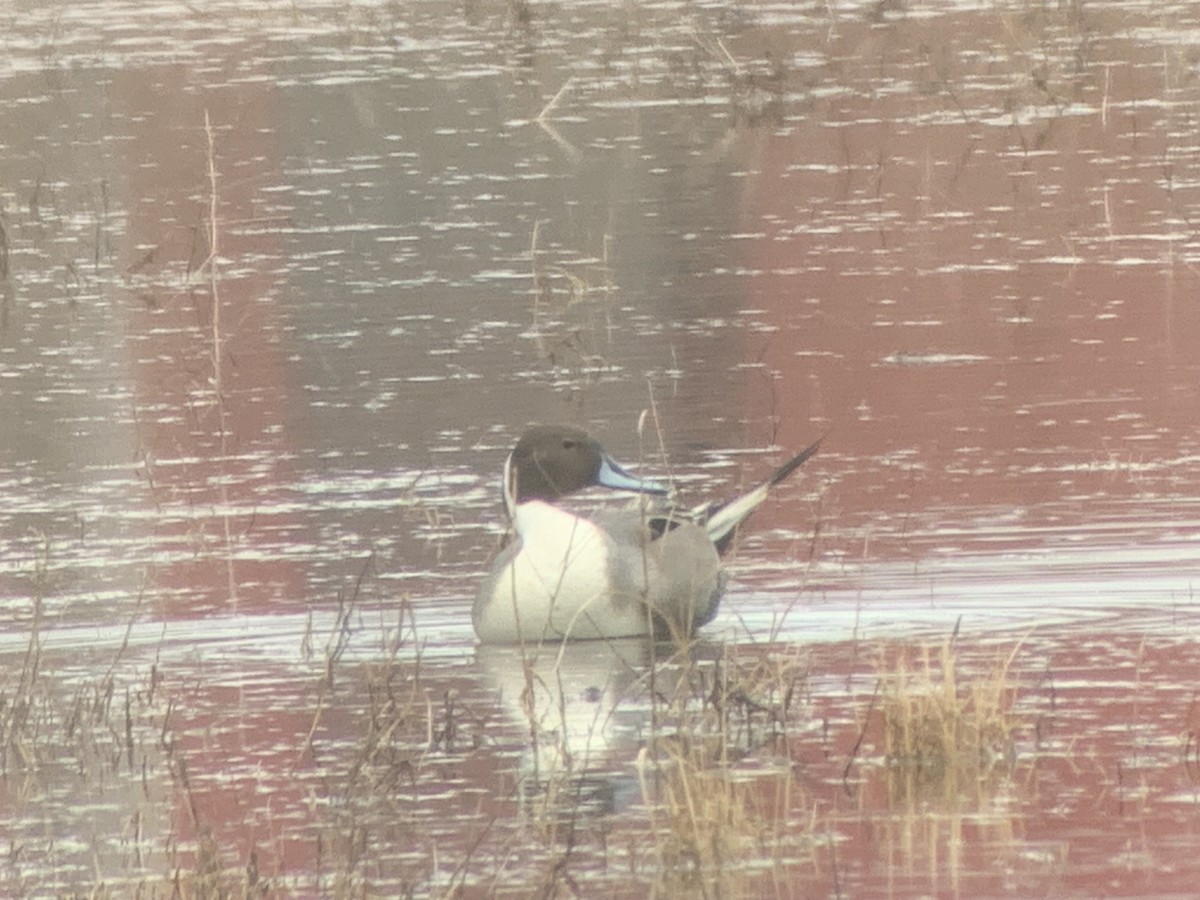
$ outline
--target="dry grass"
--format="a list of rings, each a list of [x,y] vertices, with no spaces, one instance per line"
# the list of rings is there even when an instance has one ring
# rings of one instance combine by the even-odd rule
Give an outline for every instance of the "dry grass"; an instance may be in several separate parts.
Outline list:
[[[336,896],[357,893],[391,865],[393,879],[441,897],[463,891],[528,896],[587,896],[586,879],[610,878],[642,884],[661,896],[700,891],[748,877],[747,862],[805,854],[812,826],[795,784],[788,743],[806,690],[807,667],[794,649],[729,647],[644,648],[648,659],[615,659],[603,700],[579,702],[581,681],[571,679],[569,647],[564,661],[551,647],[525,652],[507,648],[497,659],[510,681],[509,715],[497,717],[495,696],[450,693],[423,680],[420,666],[399,657],[363,669],[356,690],[366,698],[358,738],[337,759],[321,754],[334,800],[328,831],[331,870],[322,883]],[[629,716],[634,709],[648,731],[632,765],[641,802],[618,799],[631,777],[630,759],[624,750],[610,757],[609,716]],[[472,802],[470,793],[440,800],[444,784],[472,765],[493,766],[510,759],[489,779],[487,796]],[[387,862],[355,842],[385,832],[409,849],[428,841],[428,853],[400,862]],[[431,823],[454,830],[452,846],[424,836]],[[570,705],[580,705],[592,721],[571,720]]]
[[[439,663],[433,676],[412,625],[402,618],[369,661],[355,663],[346,650],[359,636],[378,643],[378,634],[357,630],[359,593],[371,570],[365,565],[351,581],[327,632],[304,634],[299,651],[310,673],[309,719],[296,728],[292,741],[295,777],[310,786],[315,800],[302,832],[319,843],[304,871],[261,870],[255,848],[243,846],[203,805],[215,772],[192,770],[196,741],[181,695],[165,692],[155,671],[133,675],[114,660],[104,677],[59,692],[42,670],[37,616],[31,618],[28,664],[4,681],[7,769],[48,772],[51,761],[68,759],[80,778],[108,783],[141,779],[151,786],[137,804],[139,857],[75,882],[89,896],[244,898],[316,892],[332,897],[472,894],[586,896],[599,884],[638,885],[655,896],[725,896],[756,892],[765,873],[816,865],[821,822],[795,757],[809,733],[809,656],[794,645],[644,645],[637,655],[612,661],[612,697],[596,704],[592,728],[598,736],[615,716],[623,716],[625,741],[609,759],[603,742],[575,744],[561,724],[580,692],[567,676],[587,647],[546,648],[540,657],[522,657],[509,647],[494,660],[497,670],[513,678],[516,716],[503,708],[481,678],[482,659]],[[979,677],[965,678],[952,641],[899,652],[882,673],[876,721],[882,723],[890,794],[900,799],[961,790],[999,768],[1012,752],[1012,652]],[[944,839],[949,820],[929,821],[930,841]],[[630,747],[628,721],[640,719],[640,743]],[[43,561],[29,583],[49,590]],[[30,889],[34,882],[9,879],[0,889]],[[620,803],[613,797],[622,790],[637,794]]]
[[[923,645],[913,654],[906,650],[897,657],[892,667],[880,675],[883,688],[881,705],[884,724],[884,751],[892,770],[904,776],[894,786],[905,795],[919,794],[933,786],[955,792],[970,781],[978,781],[996,766],[1009,763],[1014,755],[1012,704],[1015,690],[1009,674],[1019,643],[984,677],[962,681],[953,642],[949,639],[937,646]]]
[[[793,822],[796,789],[788,739],[806,687],[807,668],[794,648],[749,652],[736,645],[723,645],[717,658],[702,658],[695,645],[679,651],[666,665],[655,671],[654,736],[636,758],[643,802],[648,814],[648,831],[641,846],[641,860],[656,886],[669,894],[738,877],[748,859],[778,858],[787,843],[789,851],[809,837],[809,821]]]

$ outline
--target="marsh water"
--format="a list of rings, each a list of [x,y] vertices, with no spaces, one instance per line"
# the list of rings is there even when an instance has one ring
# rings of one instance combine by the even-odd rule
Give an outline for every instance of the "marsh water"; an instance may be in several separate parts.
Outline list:
[[[1200,879],[1200,612],[1194,595],[1200,563],[1200,8],[1188,2],[579,3],[14,3],[0,13],[0,833],[0,891],[7,895],[534,896],[1192,896]],[[684,496],[728,495],[822,434],[822,451],[754,517],[733,555],[723,610],[692,652],[720,667],[769,673],[789,699],[786,719],[718,765],[736,789],[712,834],[680,838],[646,761],[661,711],[646,686],[680,671],[669,649],[605,644],[555,648],[536,659],[475,644],[468,613],[474,588],[505,532],[497,479],[507,449],[530,421],[566,421],[591,428],[623,462],[673,479]],[[993,765],[911,784],[887,755],[879,725],[881,684],[928,656],[963,687],[998,684],[1012,740]]]

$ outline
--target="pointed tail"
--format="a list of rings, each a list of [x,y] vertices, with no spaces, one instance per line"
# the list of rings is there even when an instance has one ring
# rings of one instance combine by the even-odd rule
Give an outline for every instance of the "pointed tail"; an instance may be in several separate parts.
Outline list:
[[[767,497],[771,489],[788,477],[817,451],[825,437],[824,435],[781,466],[764,482],[748,492],[709,509],[705,523],[706,532],[721,554],[726,551],[738,528]]]

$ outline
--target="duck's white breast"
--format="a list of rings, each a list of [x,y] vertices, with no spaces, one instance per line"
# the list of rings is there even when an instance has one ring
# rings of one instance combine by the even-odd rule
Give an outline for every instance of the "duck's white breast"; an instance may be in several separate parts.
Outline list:
[[[626,548],[618,547],[612,536],[593,522],[542,501],[531,501],[518,505],[513,520],[518,540],[501,554],[475,602],[473,614],[477,635],[485,642],[537,641],[546,638],[595,638],[639,635],[649,633],[646,609],[624,578],[619,577]]]

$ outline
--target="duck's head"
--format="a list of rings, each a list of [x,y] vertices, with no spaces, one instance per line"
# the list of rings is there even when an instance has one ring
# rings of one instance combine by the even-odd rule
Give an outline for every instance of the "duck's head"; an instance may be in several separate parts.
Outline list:
[[[593,486],[655,494],[668,493],[665,486],[632,475],[612,459],[598,442],[582,429],[564,425],[535,425],[526,430],[505,463],[505,500],[511,512],[518,503],[534,500],[553,502],[573,492]]]

